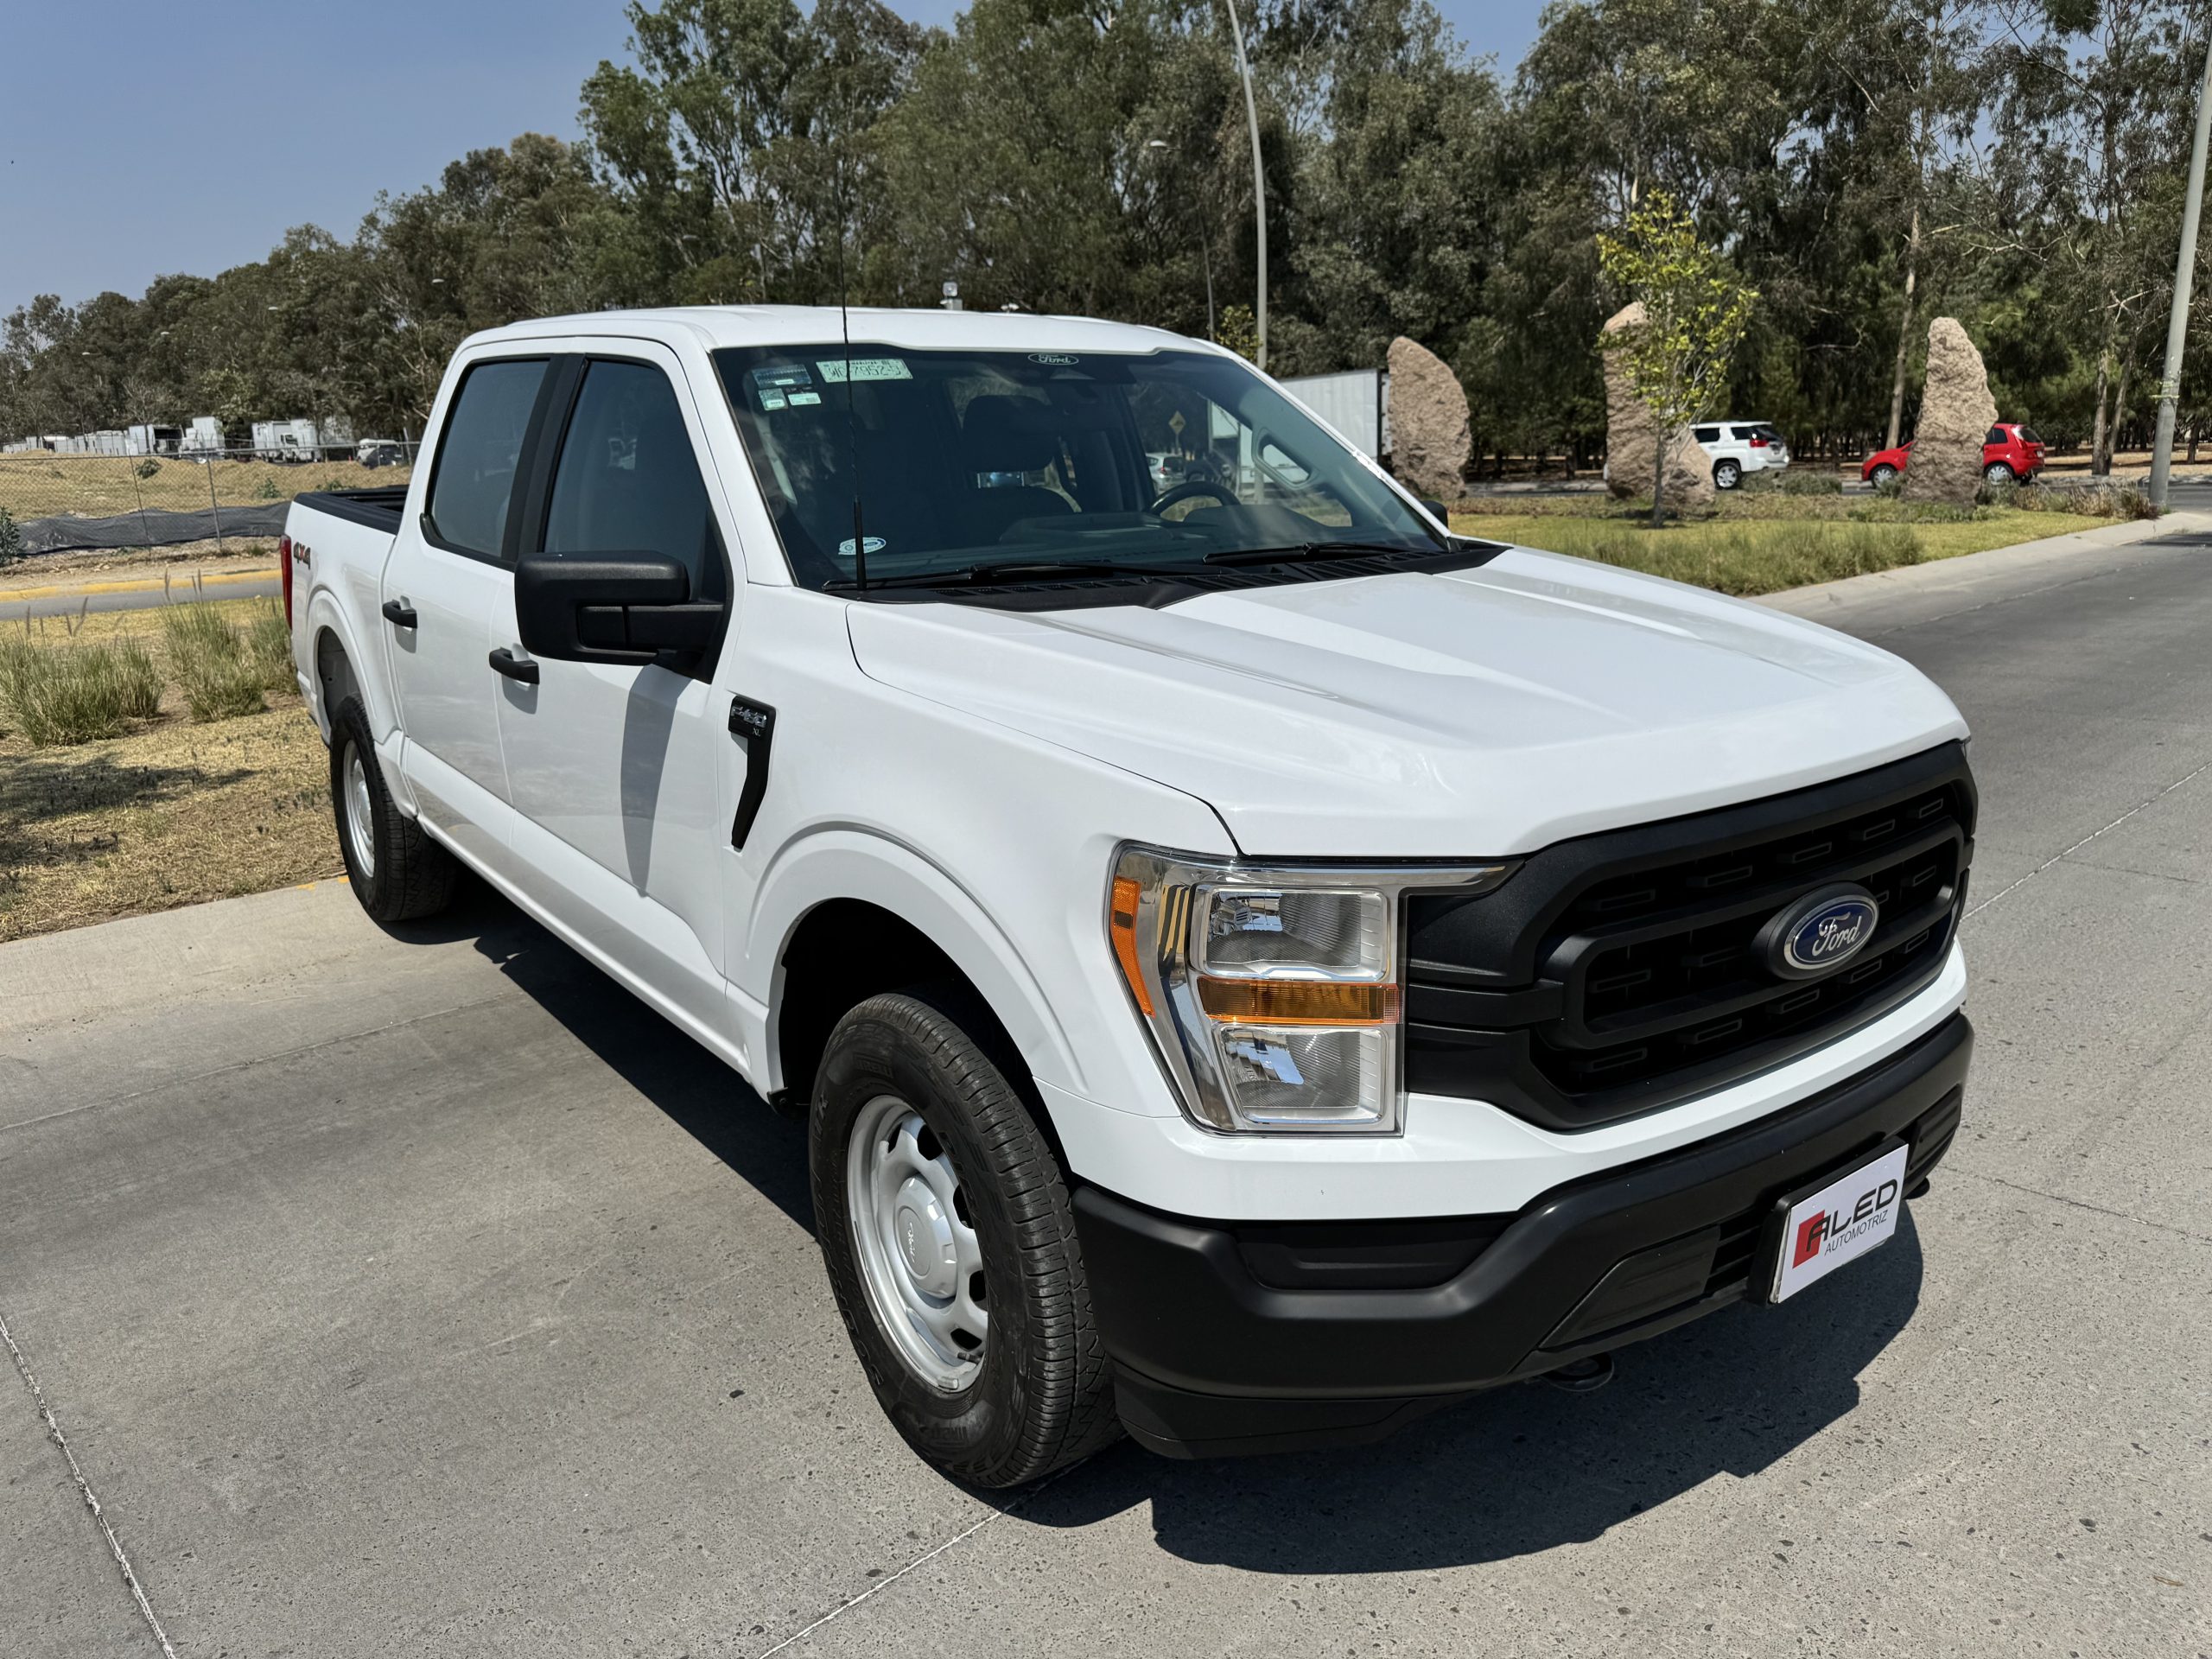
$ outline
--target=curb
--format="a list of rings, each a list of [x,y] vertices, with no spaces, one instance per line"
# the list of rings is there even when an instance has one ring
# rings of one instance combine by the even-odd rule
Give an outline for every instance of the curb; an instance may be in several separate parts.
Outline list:
[[[1946,594],[1987,596],[1983,590],[1992,582],[2024,588],[2042,584],[2039,580],[2051,568],[2081,561],[2082,555],[2122,548],[2171,534],[2212,532],[2212,512],[2176,512],[2158,518],[2103,525],[1995,549],[1752,597],[1751,602],[1820,621],[1882,600],[1935,599]]]
[[[174,590],[239,582],[265,580],[279,572],[273,568],[217,572],[197,575],[196,581],[138,579],[55,584],[21,588],[0,588],[0,604],[41,599],[132,592]]]

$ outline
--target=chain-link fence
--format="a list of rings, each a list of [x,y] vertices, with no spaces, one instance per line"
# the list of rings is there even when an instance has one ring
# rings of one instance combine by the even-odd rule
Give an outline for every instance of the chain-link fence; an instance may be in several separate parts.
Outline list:
[[[308,491],[403,486],[412,474],[413,447],[396,442],[346,452],[341,459],[283,461],[245,449],[139,455],[62,454],[40,449],[0,454],[0,562],[79,550],[200,547],[211,553],[244,552],[251,543],[271,543],[281,531],[291,498]]]

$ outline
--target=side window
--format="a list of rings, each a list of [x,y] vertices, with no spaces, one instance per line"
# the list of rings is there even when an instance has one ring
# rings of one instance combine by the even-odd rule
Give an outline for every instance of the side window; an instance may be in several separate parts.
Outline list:
[[[500,555],[521,448],[547,364],[543,359],[483,361],[467,370],[447,416],[435,465],[428,513],[438,541],[450,547],[491,558]]]
[[[544,550],[566,553],[652,552],[674,558],[689,569],[694,597],[720,598],[723,586],[722,561],[702,479],[679,404],[666,376],[656,366],[621,361],[595,359],[588,365],[560,453],[545,525]]]
[[[2007,441],[2007,437],[2003,427],[1993,426],[1989,430],[1985,440],[1985,445],[2004,445]]]
[[[1710,444],[1719,441],[1719,429],[1714,425],[1693,428],[1693,435],[1694,441],[1701,444]]]

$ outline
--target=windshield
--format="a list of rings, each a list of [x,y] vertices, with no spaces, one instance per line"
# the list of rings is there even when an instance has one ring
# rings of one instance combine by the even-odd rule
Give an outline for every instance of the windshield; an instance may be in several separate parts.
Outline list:
[[[1446,545],[1409,505],[1291,400],[1237,362],[1202,352],[1134,354],[911,351],[859,342],[842,344],[721,350],[715,353],[730,404],[797,582],[819,589],[850,585],[855,578],[854,479],[860,483],[867,582],[913,584],[996,567],[1079,566],[1083,576],[1166,574],[1247,554],[1300,553],[1327,542],[1433,555]]]

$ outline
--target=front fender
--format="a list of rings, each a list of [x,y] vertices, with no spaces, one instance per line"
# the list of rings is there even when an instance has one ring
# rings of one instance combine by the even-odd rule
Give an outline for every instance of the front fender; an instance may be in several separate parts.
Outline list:
[[[1034,1075],[1081,1093],[1085,1087],[1075,1050],[1033,969],[1008,933],[952,875],[911,848],[875,832],[838,827],[817,831],[781,850],[761,880],[735,987],[746,1051],[761,1058],[760,1087],[767,1093],[786,1086],[771,1010],[780,1006],[785,949],[807,914],[821,903],[852,899],[874,905],[911,924],[946,953],[995,1013]]]

